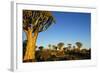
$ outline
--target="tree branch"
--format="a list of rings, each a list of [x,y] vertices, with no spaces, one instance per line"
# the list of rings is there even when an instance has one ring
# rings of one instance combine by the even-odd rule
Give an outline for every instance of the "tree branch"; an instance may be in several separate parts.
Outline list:
[[[23,29],[24,32],[27,33],[27,30]]]

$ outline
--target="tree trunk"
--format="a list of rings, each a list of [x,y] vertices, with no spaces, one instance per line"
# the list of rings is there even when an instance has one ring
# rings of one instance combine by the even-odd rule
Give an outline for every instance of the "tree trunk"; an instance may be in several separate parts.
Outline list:
[[[36,42],[38,35],[38,30],[36,30],[34,31],[34,35],[32,35],[32,29],[28,29],[27,33],[26,31],[27,40],[26,53],[25,51],[24,61],[34,61],[35,59],[35,54]]]

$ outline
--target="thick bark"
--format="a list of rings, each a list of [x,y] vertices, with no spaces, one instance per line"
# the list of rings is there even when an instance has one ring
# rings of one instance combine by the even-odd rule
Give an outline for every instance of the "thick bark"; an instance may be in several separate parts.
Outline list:
[[[34,31],[34,35],[32,35],[32,29],[28,29],[27,33],[26,31],[27,40],[26,53],[25,51],[24,61],[36,60],[35,59],[35,54],[36,42],[38,35],[38,30],[36,30]]]

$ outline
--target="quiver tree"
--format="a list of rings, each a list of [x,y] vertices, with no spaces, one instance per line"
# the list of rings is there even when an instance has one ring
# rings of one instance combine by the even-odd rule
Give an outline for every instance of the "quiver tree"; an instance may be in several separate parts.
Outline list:
[[[73,44],[68,44],[68,50],[71,50],[71,45]]]
[[[35,59],[35,50],[36,42],[38,35],[38,33],[47,30],[45,29],[49,29],[48,28],[54,21],[54,19],[51,12],[47,11],[39,11],[27,10],[23,10],[23,31],[25,32],[27,41],[26,50],[25,55],[23,60],[26,61],[36,60]]]
[[[40,45],[39,50],[42,51],[44,47],[42,45],[41,47]]]
[[[77,50],[80,51],[80,47],[81,48],[83,44],[81,42],[77,42],[75,43],[77,46]]]
[[[63,50],[64,43],[62,42],[61,42],[57,44],[59,50]]]
[[[57,46],[56,45],[52,45],[53,49],[56,50],[57,50]]]
[[[49,49],[51,49],[51,44],[48,45]]]

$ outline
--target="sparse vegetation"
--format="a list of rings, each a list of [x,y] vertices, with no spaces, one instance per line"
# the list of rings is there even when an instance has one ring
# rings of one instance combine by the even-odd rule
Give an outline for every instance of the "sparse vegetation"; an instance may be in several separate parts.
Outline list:
[[[87,37],[87,34],[90,33],[90,23],[91,14],[83,13],[79,13],[79,14],[72,12],[71,13],[69,12],[65,13],[53,11],[49,11],[31,10],[23,10],[22,13],[23,14],[22,19],[23,19],[22,21],[23,35],[24,39],[23,37],[23,62],[33,62],[50,61],[60,61],[65,60],[63,61],[74,60],[78,60],[91,59],[91,47],[89,48],[83,48],[84,44],[85,43],[87,43],[86,47],[89,47],[90,45],[90,39],[88,39],[87,38],[90,38],[90,35]],[[64,42],[69,41],[73,42],[73,40],[81,40],[81,42],[77,41],[74,44],[70,43],[66,43]],[[49,31],[46,31],[53,23],[54,24],[55,24],[54,28],[50,28],[52,29]],[[87,39],[86,41],[82,38],[84,34],[84,39],[85,37]],[[82,43],[82,39],[83,40],[86,42],[83,43]],[[42,46],[44,45],[48,45],[46,47]],[[66,35],[70,35],[68,37],[68,39]],[[41,38],[38,39],[38,36]],[[67,33],[64,32],[68,31],[67,32]],[[41,35],[40,32],[41,32],[42,32]],[[79,30],[82,29],[81,31]],[[41,41],[36,41],[39,40]],[[86,16],[83,16],[84,15]],[[83,19],[80,19],[81,18]],[[42,36],[43,35],[45,36]],[[60,42],[61,41],[63,42]]]
[[[36,52],[35,57],[36,57],[34,61],[38,62],[45,61],[61,61],[65,60],[63,61],[74,60],[78,60],[91,59],[91,49],[89,48],[90,49],[82,48],[84,49],[81,48],[83,44],[81,42],[77,42],[75,43],[77,47],[77,49],[75,46],[71,47],[72,44],[68,44],[67,47],[64,47],[64,43],[58,43],[56,47],[56,45],[51,45],[52,44],[47,45],[50,47],[47,48],[42,47],[44,46],[40,46],[39,45],[38,50],[36,50]],[[26,43],[25,42],[28,42],[26,41],[25,40],[23,46],[24,45],[23,49],[24,48]],[[58,50],[56,49],[59,48]],[[27,62],[29,62],[28,60]],[[52,46],[52,49],[51,47]],[[64,49],[61,49],[62,48]]]

